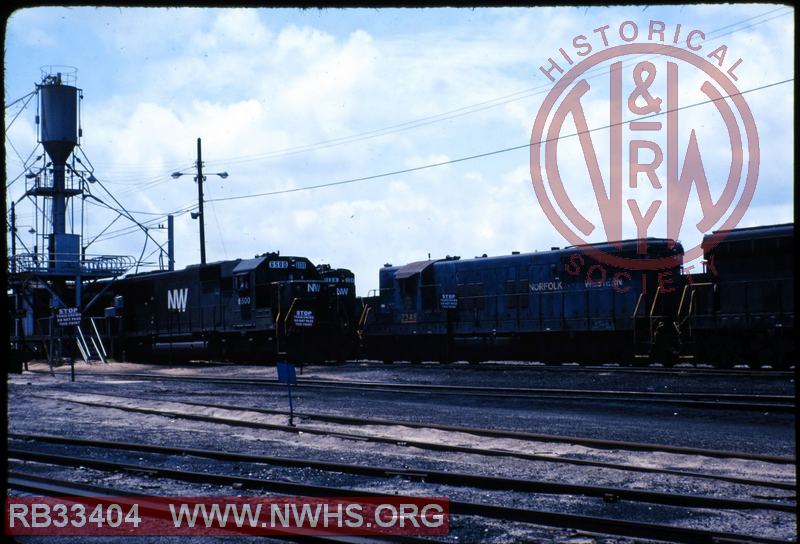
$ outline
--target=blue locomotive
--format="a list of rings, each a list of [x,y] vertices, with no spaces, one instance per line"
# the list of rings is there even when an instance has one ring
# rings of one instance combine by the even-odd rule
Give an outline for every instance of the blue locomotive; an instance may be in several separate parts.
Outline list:
[[[477,360],[511,358],[553,361],[573,359],[578,360],[623,359],[635,356],[639,351],[648,356],[663,343],[666,350],[676,341],[659,320],[674,313],[674,300],[663,293],[674,290],[680,279],[683,251],[680,244],[672,240],[649,238],[585,246],[577,246],[540,252],[468,259],[453,257],[415,262],[402,266],[386,265],[379,273],[379,293],[364,300],[367,352],[370,357],[386,360]],[[666,259],[671,265],[660,271],[637,270],[607,263],[593,253],[598,252],[621,259]]]
[[[379,291],[363,300],[362,324],[367,357],[388,361],[522,359],[526,360],[618,362],[637,359],[672,363],[682,358],[725,364],[744,362],[784,365],[794,363],[794,224],[717,231],[703,238],[704,272],[683,271],[683,249],[680,243],[663,238],[556,248],[543,252],[463,259],[456,257],[415,262],[402,266],[385,265],[379,272]],[[661,259],[658,270],[645,270],[621,259]]]

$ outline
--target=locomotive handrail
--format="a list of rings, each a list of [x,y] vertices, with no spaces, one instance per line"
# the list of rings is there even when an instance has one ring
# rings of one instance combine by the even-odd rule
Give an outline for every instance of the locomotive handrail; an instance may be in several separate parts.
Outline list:
[[[687,292],[689,288],[689,285],[684,285],[681,296],[678,309],[677,312],[677,316],[679,320],[681,317],[682,310]],[[691,299],[691,294],[690,297]]]
[[[682,310],[684,303],[686,293],[691,287],[691,292],[690,297],[689,304],[686,317],[681,323],[681,324],[690,316],[693,305],[695,290],[696,287],[701,287],[710,286],[714,285],[710,282],[704,282],[698,283],[684,285],[683,291],[681,297],[677,314],[678,319],[681,319]]]
[[[371,308],[369,304],[365,304],[358,322],[358,331],[360,335],[363,334],[368,317],[369,311],[370,313]]]
[[[696,291],[692,290],[690,297],[688,310],[687,311],[686,317],[682,320],[680,324],[683,325],[690,317],[692,313],[692,310],[694,306],[695,295]],[[678,314],[679,319],[680,318],[680,314]]]
[[[636,318],[644,293],[640,293],[637,299],[637,302],[633,311],[631,318],[634,319]]]
[[[288,336],[288,326],[287,324],[288,318],[292,313],[292,311],[299,298],[295,297],[292,302],[292,303],[286,313],[284,319],[284,335]]]
[[[652,318],[655,310],[659,295],[661,291],[661,286],[659,285],[656,290],[649,314],[649,317]]]

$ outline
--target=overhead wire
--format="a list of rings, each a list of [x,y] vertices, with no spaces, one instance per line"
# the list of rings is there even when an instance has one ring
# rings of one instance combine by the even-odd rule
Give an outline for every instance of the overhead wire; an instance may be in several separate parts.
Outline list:
[[[521,90],[511,94],[414,120],[356,134],[313,143],[250,155],[217,159],[206,161],[208,165],[219,164],[233,164],[258,161],[302,153],[370,139],[445,121],[497,107],[505,104],[545,93],[552,87],[551,82],[542,85]],[[706,37],[715,35],[710,41],[717,40],[725,36],[748,29],[794,12],[790,9],[779,14],[715,36],[720,31],[771,14],[786,8],[782,6],[761,14],[744,19],[708,32]],[[590,75],[585,79],[592,79],[603,75],[604,66],[601,65],[586,71]],[[627,64],[634,62],[634,60],[648,55],[643,53],[633,56]],[[649,58],[654,58],[658,54],[652,54]],[[665,50],[672,46],[664,45]]]
[[[541,89],[551,86],[546,84],[434,115],[353,135],[257,154],[211,160],[207,164],[256,161],[329,147],[381,136],[474,113],[542,93]],[[243,195],[206,199],[205,202],[210,203],[290,193],[359,182],[423,170],[490,156],[530,147],[535,143],[528,143],[523,145],[500,149],[465,157],[367,176],[288,189]],[[149,236],[146,226],[154,224],[168,215],[182,215],[198,208],[197,204],[182,207],[171,212],[163,213],[139,211],[129,211],[101,184],[102,189],[111,196],[120,207],[120,210],[103,203],[105,207],[127,217],[137,224],[94,238],[99,242],[127,235],[142,229]],[[715,39],[751,28],[792,12],[792,9],[765,19],[767,16],[786,8],[782,6],[764,13],[709,31],[708,35],[761,18],[761,20],[716,36]],[[169,180],[166,174],[154,177],[142,183],[137,180],[136,187],[121,194],[127,194],[156,186]],[[791,78],[738,93],[743,94],[786,83],[795,80]],[[125,184],[126,179],[136,180],[137,175],[106,180],[110,183]],[[154,219],[142,222],[137,221],[131,214],[154,215]],[[711,100],[677,108],[679,110],[714,102]],[[20,101],[33,95],[35,91],[9,104],[7,108]],[[586,133],[609,128],[614,124],[590,129]],[[656,114],[622,122],[627,123],[644,119],[661,114]],[[7,188],[22,176],[24,172],[8,183]],[[575,133],[555,138],[572,137],[581,133]],[[214,213],[218,228],[221,234],[216,213]],[[33,156],[32,152],[23,164]]]
[[[216,224],[219,237],[225,257],[227,260],[228,256],[226,246],[220,224],[218,218],[217,211],[213,204],[214,203],[209,202],[209,207],[211,210]]]
[[[28,156],[23,162],[23,168],[21,172],[14,178],[6,184],[6,189],[10,188],[15,182],[24,176],[29,168],[28,162],[39,147],[39,143],[36,145]],[[41,155],[34,159],[34,162],[40,159]]]
[[[36,93],[38,89],[36,89],[19,98],[4,106],[6,110],[15,104]]]
[[[281,190],[208,199],[204,202],[218,202],[277,195],[322,188],[343,185],[372,180],[444,166],[505,153],[547,143],[553,141],[578,136],[603,130],[664,115],[670,113],[709,104],[717,101],[766,89],[794,81],[793,77],[784,80],[767,84],[729,95],[725,95],[688,105],[666,110],[662,112],[646,115],[616,123],[609,124],[551,138],[463,157],[377,174],[343,180]]]
[[[23,104],[22,106],[9,123],[5,129],[6,136],[11,127],[22,112],[26,109],[29,102],[35,95],[36,91],[31,92],[33,93],[29,93],[27,100]]]

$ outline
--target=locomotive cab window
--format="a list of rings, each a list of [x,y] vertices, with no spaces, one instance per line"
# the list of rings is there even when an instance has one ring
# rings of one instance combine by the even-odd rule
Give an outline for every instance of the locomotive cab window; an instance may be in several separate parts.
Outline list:
[[[416,308],[416,302],[417,280],[418,276],[413,276],[408,278],[399,280],[400,292],[403,306],[406,311],[414,311]]]
[[[249,289],[249,274],[243,274],[236,277],[236,283],[237,289],[241,291]]]
[[[420,274],[420,280],[421,302],[422,309],[429,310],[436,309],[438,306],[438,300],[436,292],[436,286],[433,272],[434,270],[432,266],[430,266]]]

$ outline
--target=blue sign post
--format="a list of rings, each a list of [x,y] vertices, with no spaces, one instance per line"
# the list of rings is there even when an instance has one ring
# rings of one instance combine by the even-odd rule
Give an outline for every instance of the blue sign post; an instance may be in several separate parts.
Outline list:
[[[278,362],[277,364],[278,382],[287,384],[289,401],[290,416],[289,421],[289,426],[294,426],[293,419],[293,408],[291,392],[291,385],[296,385],[296,371],[294,366],[287,362]]]

